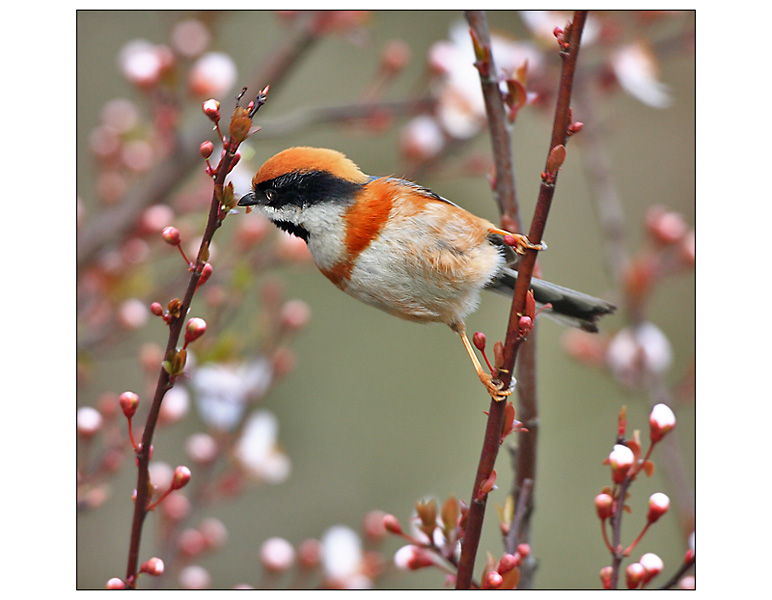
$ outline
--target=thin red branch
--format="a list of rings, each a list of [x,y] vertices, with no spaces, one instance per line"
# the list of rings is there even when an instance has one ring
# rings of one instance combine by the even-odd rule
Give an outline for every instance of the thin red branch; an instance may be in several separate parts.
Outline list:
[[[551,205],[558,173],[554,163],[555,148],[565,144],[570,117],[569,109],[574,74],[581,36],[586,18],[586,11],[577,11],[574,16],[567,45],[561,52],[563,63],[552,135],[545,171],[552,176],[542,183],[529,234],[530,241],[536,245],[541,241]],[[490,477],[498,453],[505,403],[491,400],[483,447],[474,484],[463,542],[456,583],[456,589],[468,589],[470,585],[484,517],[487,496],[479,497],[478,491],[481,483]],[[528,250],[521,261],[507,331],[504,349],[504,362],[499,372],[504,387],[509,386],[522,339],[519,335],[519,316],[524,313],[526,296],[530,283],[536,259],[536,251]],[[470,11],[467,16],[478,53],[478,68],[485,93],[486,79],[492,77],[495,81],[496,73],[490,50],[490,39],[484,13]],[[491,102],[491,107],[498,105],[502,111],[500,93],[498,102]],[[497,171],[497,186],[502,174]],[[480,62],[489,61],[487,65]]]
[[[139,562],[139,553],[143,524],[149,509],[149,466],[153,438],[164,396],[174,386],[174,380],[166,368],[161,367],[154,396],[143,432],[141,443],[137,452],[137,461],[138,475],[125,582],[129,588],[135,588]],[[223,186],[239,143],[229,140],[225,147],[214,181],[214,190],[206,227],[184,296],[177,316],[170,320],[168,341],[164,357],[168,360],[176,351],[184,324],[206,262],[205,257],[214,234],[221,224],[220,211],[220,200],[216,191]],[[265,100],[265,96],[258,96],[258,108]]]

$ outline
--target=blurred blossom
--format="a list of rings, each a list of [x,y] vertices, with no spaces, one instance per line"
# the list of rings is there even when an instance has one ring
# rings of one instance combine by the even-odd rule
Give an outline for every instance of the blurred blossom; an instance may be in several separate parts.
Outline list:
[[[627,327],[619,331],[612,340],[607,351],[607,360],[610,368],[614,374],[623,384],[634,385],[638,383],[643,375],[647,373],[663,374],[672,364],[672,349],[669,341],[660,329],[650,322],[645,322],[640,325]]]
[[[152,461],[148,468],[150,478],[150,482],[156,489],[160,493],[166,490],[170,487],[174,474],[174,469],[167,463],[160,461]]]
[[[276,231],[277,238],[276,247],[276,254],[280,259],[292,262],[308,262],[313,259],[307,245],[304,240],[281,230]]]
[[[239,423],[250,399],[263,395],[270,385],[273,376],[270,364],[263,358],[248,364],[231,365],[216,363],[205,364],[194,370],[191,379],[191,384],[196,396],[196,405],[203,420],[210,426],[218,429],[231,430]]]
[[[369,589],[372,585],[372,581],[362,573],[364,557],[360,537],[350,528],[343,525],[335,525],[327,530],[321,537],[322,557],[322,566],[328,586],[349,589]]]
[[[149,316],[148,306],[140,300],[135,298],[131,298],[123,302],[118,309],[118,319],[121,325],[128,329],[133,329],[138,328],[145,324]]]
[[[154,148],[147,140],[141,139],[137,139],[126,142],[121,149],[121,158],[126,167],[135,172],[142,172],[146,171],[152,166],[155,156]]]
[[[204,24],[197,20],[193,19],[178,22],[173,28],[171,34],[171,43],[175,50],[181,55],[188,58],[192,58],[198,56],[209,46],[211,39],[211,35],[208,28]]]
[[[135,39],[124,45],[119,54],[118,60],[121,71],[128,81],[140,87],[148,87],[155,84],[159,79],[164,67],[164,61],[161,53],[157,49],[155,45],[143,39]]]
[[[463,21],[452,25],[449,35],[449,40],[436,43],[429,51],[429,62],[431,70],[440,75],[434,83],[436,94],[438,98],[437,117],[439,125],[450,136],[457,139],[466,139],[476,134],[485,124],[486,115],[478,71],[474,66],[475,58],[468,27]],[[529,70],[539,70],[543,63],[540,51],[529,43],[510,40],[496,35],[492,35],[492,50],[495,63],[499,73],[510,74],[527,62]],[[502,80],[502,92],[506,92],[505,84]]]
[[[188,390],[181,386],[175,386],[166,393],[162,402],[159,414],[159,422],[166,424],[174,423],[182,419],[188,412],[190,403]]]
[[[228,92],[236,80],[237,72],[235,64],[229,55],[221,52],[210,52],[197,59],[190,70],[188,82],[191,92],[195,95],[205,97],[218,97]]]
[[[218,451],[218,446],[216,440],[208,434],[202,432],[198,432],[191,435],[186,442],[185,447],[187,455],[197,464],[206,464],[210,463],[217,457]]]
[[[266,540],[262,545],[260,549],[260,561],[266,570],[277,573],[283,572],[292,567],[295,561],[296,552],[293,546],[286,539],[279,537],[273,537]]]
[[[162,204],[157,204],[151,206],[144,210],[141,216],[140,221],[141,228],[146,232],[150,233],[161,232],[164,227],[168,226],[174,217],[174,213],[172,209],[166,205]]]
[[[77,430],[79,434],[85,437],[90,437],[100,429],[103,421],[101,414],[94,407],[83,407],[77,410],[76,420]]]
[[[289,458],[280,449],[278,443],[278,430],[279,426],[277,418],[269,410],[261,409],[253,412],[249,417],[235,448],[234,456],[244,469],[257,478],[272,483],[279,483],[285,480],[289,476],[290,468]]]
[[[665,108],[671,105],[672,101],[668,86],[659,81],[659,71],[657,61],[650,49],[643,42],[636,42],[624,46],[614,53],[611,60],[612,69],[621,87],[630,95],[647,105],[656,108]]]
[[[443,134],[435,119],[427,115],[421,115],[412,119],[402,131],[400,141],[402,154],[409,160],[420,161],[425,161],[439,155],[445,143]]]
[[[101,117],[103,124],[122,134],[126,133],[134,128],[139,121],[139,112],[134,103],[127,99],[123,98],[119,98],[108,101],[101,110]]]
[[[178,577],[179,584],[182,589],[206,589],[210,588],[212,583],[211,576],[207,570],[203,567],[198,565],[189,565],[181,570]]]

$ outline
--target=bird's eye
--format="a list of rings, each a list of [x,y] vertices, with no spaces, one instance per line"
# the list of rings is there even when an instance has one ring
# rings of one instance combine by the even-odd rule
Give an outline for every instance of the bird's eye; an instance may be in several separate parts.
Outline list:
[[[265,191],[265,195],[268,201],[271,202],[275,201],[277,194],[275,190],[271,189],[266,189]]]

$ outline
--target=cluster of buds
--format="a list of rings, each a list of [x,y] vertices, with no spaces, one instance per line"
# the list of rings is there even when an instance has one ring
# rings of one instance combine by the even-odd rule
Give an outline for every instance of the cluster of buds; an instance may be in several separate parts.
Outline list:
[[[653,448],[675,425],[675,417],[670,409],[664,404],[658,404],[652,410],[649,417],[650,445],[645,455],[641,457],[641,448],[638,431],[634,432],[632,439],[625,440],[627,422],[626,409],[622,409],[619,414],[617,432],[617,442],[609,455],[603,462],[610,466],[613,488],[604,488],[595,498],[594,502],[597,516],[600,520],[604,542],[612,556],[618,559],[615,564],[619,564],[621,558],[629,556],[651,526],[659,520],[668,510],[670,503],[669,496],[660,492],[654,493],[649,497],[646,521],[640,533],[627,548],[615,547],[609,540],[607,529],[609,523],[614,527],[620,527],[622,511],[629,509],[625,504],[628,488],[637,475],[642,470],[649,476],[653,473],[654,465],[649,459]],[[646,554],[639,561],[628,566],[625,572],[628,588],[643,587],[651,579],[662,570],[662,563],[656,555]],[[613,587],[617,574],[611,566],[601,569],[600,577],[605,589]]]
[[[386,531],[405,540],[408,543],[395,553],[394,562],[397,568],[404,570],[416,570],[427,567],[437,568],[452,576],[456,574],[447,565],[455,559],[466,522],[468,507],[465,503],[451,496],[439,508],[435,498],[416,502],[416,512],[411,521],[412,534],[405,532],[394,515],[389,514],[383,515],[383,525]]]
[[[514,554],[505,553],[497,562],[494,557],[489,555],[483,573],[481,580],[481,585],[482,589],[515,589],[519,581],[520,573],[519,568],[523,561],[530,553],[530,546],[524,543],[517,546]]]

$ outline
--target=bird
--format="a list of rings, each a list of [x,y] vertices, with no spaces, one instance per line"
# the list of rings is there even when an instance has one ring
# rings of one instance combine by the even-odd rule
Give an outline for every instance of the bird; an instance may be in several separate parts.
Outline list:
[[[483,288],[512,295],[518,271],[510,267],[526,249],[543,250],[543,244],[531,244],[526,236],[508,232],[412,181],[390,176],[367,176],[353,161],[335,149],[295,146],[281,151],[264,162],[251,180],[251,190],[240,198],[238,205],[262,214],[277,227],[304,240],[320,272],[341,290],[360,301],[403,319],[419,323],[441,322],[449,326],[461,339],[478,376],[492,398],[503,401],[512,391],[502,389],[502,383],[482,368],[466,333],[465,318],[477,308]],[[597,333],[597,319],[615,310],[613,303],[533,277],[531,287],[537,306],[552,305],[546,314],[564,324]]]

